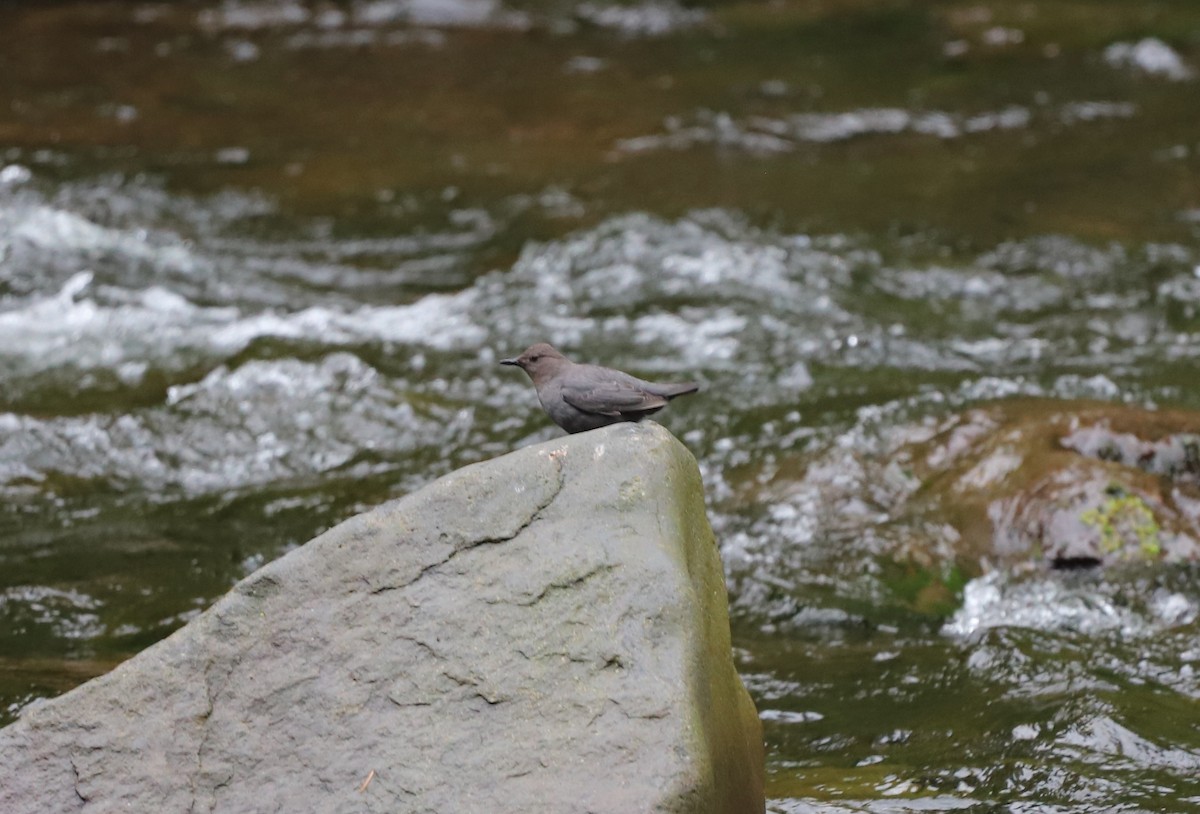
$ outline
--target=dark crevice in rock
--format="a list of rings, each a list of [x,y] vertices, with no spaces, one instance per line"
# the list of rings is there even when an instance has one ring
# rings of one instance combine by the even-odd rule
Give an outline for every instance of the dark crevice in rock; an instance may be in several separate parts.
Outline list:
[[[449,679],[459,686],[466,687],[474,687],[478,685],[478,681],[475,678],[458,676],[448,671],[443,671],[442,675]]]
[[[598,720],[603,717],[608,705],[604,705],[601,709],[591,716],[585,726],[585,729],[591,729]]]
[[[588,657],[579,656],[565,651],[557,650],[538,653],[532,655],[520,650],[513,650],[527,660],[534,661],[552,659],[566,662],[572,664],[595,664],[595,659]]]
[[[409,642],[415,645],[419,648],[427,653],[433,658],[440,661],[445,660],[445,656],[439,652],[425,641],[416,637],[397,633],[395,636],[396,639]]]
[[[528,517],[513,531],[500,536],[470,540],[454,547],[446,557],[425,566],[412,578],[402,583],[377,586],[371,590],[372,596],[408,587],[418,582],[428,574],[446,565],[462,553],[484,546],[501,544],[513,540],[541,519],[543,513],[554,501],[562,491],[565,481],[561,456],[550,455],[550,459],[555,465],[556,482],[549,496],[535,507]]]
[[[1083,570],[1098,567],[1102,564],[1102,560],[1098,558],[1089,556],[1056,556],[1051,561],[1051,567],[1056,570]]]
[[[213,674],[216,660],[209,658],[204,667],[204,684],[206,708],[197,718],[197,724],[201,730],[195,757],[196,771],[191,774],[189,782],[192,799],[189,810],[196,811],[199,803],[200,792],[196,785],[204,779],[204,755],[208,748],[211,735],[209,723],[215,709],[215,700],[221,690],[215,689]],[[206,810],[212,811],[215,800],[215,789],[209,791],[209,803]]]
[[[73,757],[69,757],[69,761],[73,772],[73,789],[76,796],[80,803],[81,809],[90,799],[80,791],[80,783],[81,777],[79,769]]]
[[[551,582],[540,592],[526,601],[521,601],[514,604],[524,607],[530,607],[540,602],[548,596],[555,592],[569,591],[577,588],[595,576],[613,571],[617,567],[611,564],[601,564],[578,576],[567,580]]]
[[[639,713],[630,712],[624,708],[620,702],[615,699],[610,699],[618,711],[625,717],[632,720],[655,720],[664,719],[670,717],[670,711],[667,709],[654,710],[649,712]]]
[[[233,774],[229,774],[213,785],[210,794],[212,800],[211,811],[220,811],[222,807],[217,802],[218,792],[230,786],[233,780]]]

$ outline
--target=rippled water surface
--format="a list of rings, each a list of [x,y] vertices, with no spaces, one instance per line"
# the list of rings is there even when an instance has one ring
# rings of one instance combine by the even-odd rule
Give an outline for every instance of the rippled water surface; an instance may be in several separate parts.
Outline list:
[[[698,457],[727,570],[737,661],[765,722],[772,812],[1200,811],[1200,571],[1191,563],[1055,573],[969,555],[942,524],[899,507],[921,487],[892,457],[947,415],[999,398],[1084,399],[1200,410],[1200,191],[1199,12],[1191,3],[678,3],[228,2],[216,4],[114,3],[5,4],[0,13],[0,457],[0,722],[107,669],[185,623],[248,572],[350,515],[412,490],[457,467],[555,436],[524,377],[495,363],[537,340],[650,377],[695,377],[704,390],[660,415]]]

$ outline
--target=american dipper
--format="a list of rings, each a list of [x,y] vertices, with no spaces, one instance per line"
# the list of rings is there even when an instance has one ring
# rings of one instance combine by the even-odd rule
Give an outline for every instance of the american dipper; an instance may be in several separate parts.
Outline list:
[[[542,406],[551,419],[569,433],[577,433],[620,422],[636,422],[660,410],[673,398],[696,392],[699,388],[698,383],[655,383],[642,380],[617,370],[594,365],[574,363],[548,344],[538,343],[528,348],[519,357],[501,360],[500,364],[521,367],[531,378]]]

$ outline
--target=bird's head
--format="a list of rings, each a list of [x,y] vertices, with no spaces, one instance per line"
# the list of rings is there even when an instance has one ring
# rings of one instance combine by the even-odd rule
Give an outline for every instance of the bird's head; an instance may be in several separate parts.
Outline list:
[[[571,363],[561,353],[547,343],[538,343],[529,347],[518,357],[500,360],[500,364],[521,367],[530,377],[536,383],[541,379],[551,375],[561,367]]]

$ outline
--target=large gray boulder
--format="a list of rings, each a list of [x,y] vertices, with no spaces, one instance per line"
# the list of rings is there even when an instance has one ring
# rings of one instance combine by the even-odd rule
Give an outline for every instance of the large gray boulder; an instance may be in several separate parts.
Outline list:
[[[429,812],[439,814],[527,812],[763,812],[761,730],[755,709],[732,665],[725,586],[694,458],[664,428],[649,424],[623,424],[534,446],[448,475],[415,494],[350,520],[248,577],[196,620],[103,677],[32,709],[0,733],[0,811],[10,814],[57,812]]]

